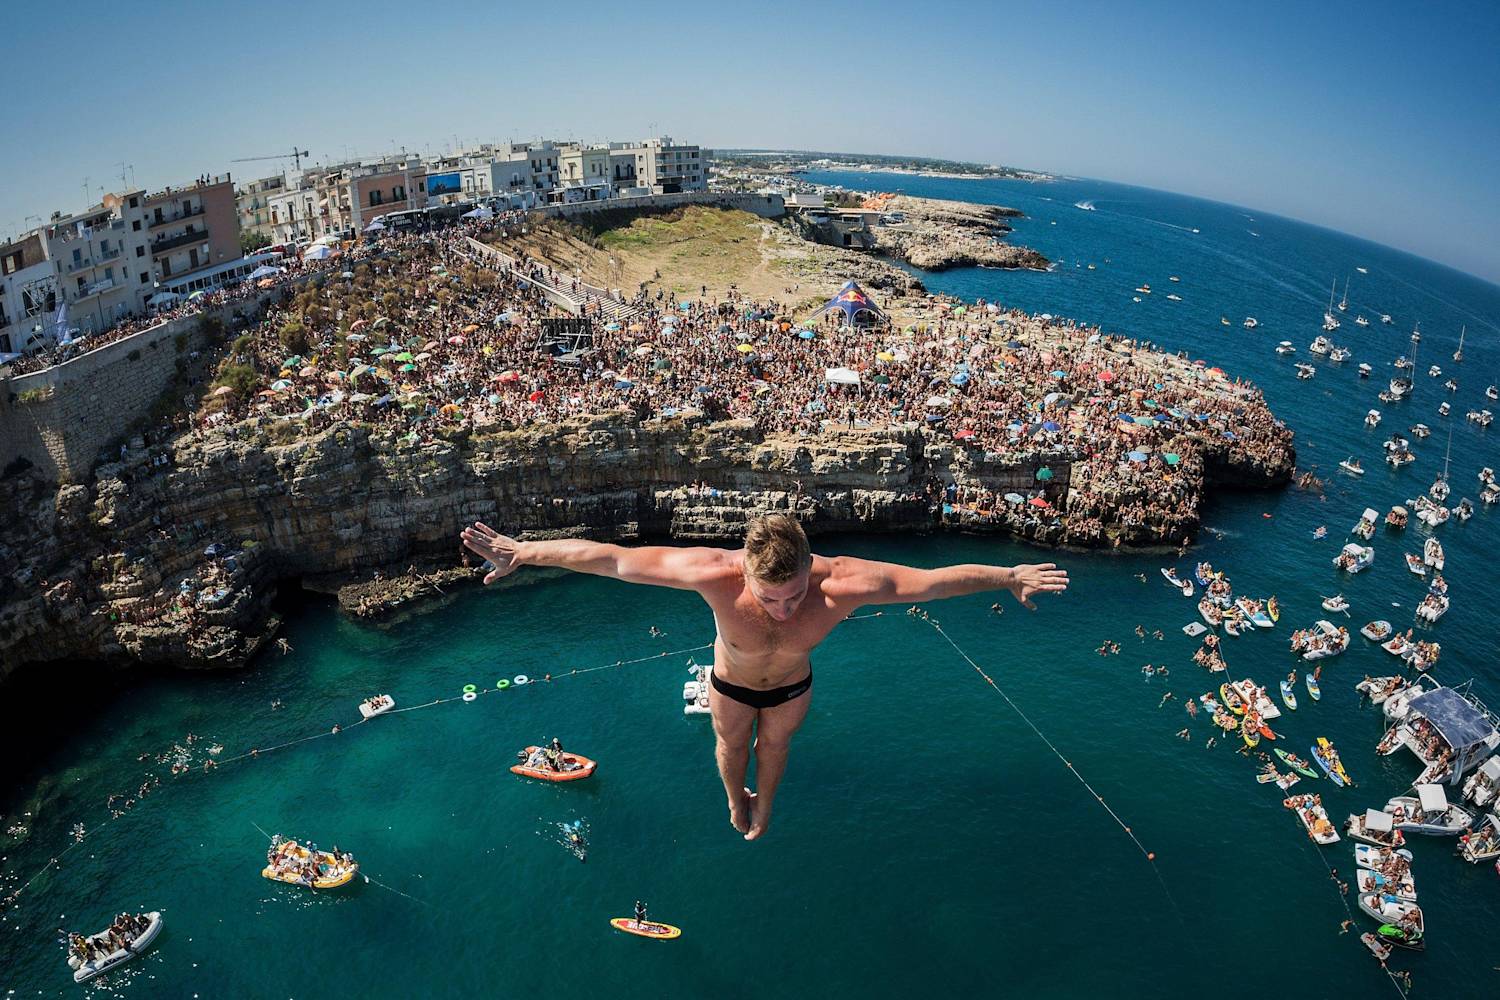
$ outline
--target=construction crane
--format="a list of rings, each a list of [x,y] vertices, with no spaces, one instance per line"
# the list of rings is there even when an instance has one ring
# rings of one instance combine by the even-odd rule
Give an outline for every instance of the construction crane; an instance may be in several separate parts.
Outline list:
[[[261,156],[235,159],[230,162],[247,162],[267,160],[283,160],[291,157],[294,161],[294,170],[300,169],[300,158],[311,156],[307,150],[298,150],[294,145],[292,153],[269,156]]]

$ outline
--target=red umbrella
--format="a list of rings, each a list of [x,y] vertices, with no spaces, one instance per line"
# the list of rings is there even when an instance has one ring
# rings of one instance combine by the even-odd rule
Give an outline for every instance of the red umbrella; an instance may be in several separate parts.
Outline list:
[[[971,429],[965,428],[955,433],[954,437],[958,440],[966,440],[975,437],[975,431]]]
[[[1112,371],[1107,370],[1100,373],[1097,377],[1102,382],[1108,382],[1113,381],[1116,376]]]
[[[532,402],[538,402],[542,400],[544,396],[544,392],[537,390],[529,394],[528,399]]]
[[[1030,499],[1029,503],[1030,505],[1041,508],[1045,508],[1050,506],[1047,500],[1040,497]]]

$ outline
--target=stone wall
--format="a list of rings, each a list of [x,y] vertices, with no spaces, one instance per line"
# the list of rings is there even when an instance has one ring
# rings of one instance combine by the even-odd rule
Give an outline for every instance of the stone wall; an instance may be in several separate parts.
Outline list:
[[[87,480],[104,448],[117,440],[134,423],[145,415],[177,375],[179,359],[185,363],[190,352],[207,347],[207,320],[217,318],[227,329],[234,317],[255,314],[277,291],[271,289],[252,299],[159,324],[46,369],[0,381],[0,470],[19,458],[29,460],[43,478],[51,482],[76,483]]]
[[[712,192],[682,192],[680,193],[545,206],[536,210],[547,216],[569,219],[584,215],[605,211],[669,209],[689,205],[713,205],[746,211],[768,219],[778,218],[785,214],[784,199],[779,195],[739,194]]]

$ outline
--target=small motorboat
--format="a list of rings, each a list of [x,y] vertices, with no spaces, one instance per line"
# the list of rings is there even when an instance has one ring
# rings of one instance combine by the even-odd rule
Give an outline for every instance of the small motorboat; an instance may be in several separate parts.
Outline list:
[[[1365,426],[1372,428],[1378,426],[1382,418],[1380,411],[1372,408],[1367,413],[1364,422]]]
[[[73,970],[75,983],[83,983],[113,970],[141,954],[149,947],[161,930],[162,918],[159,910],[142,914],[148,921],[147,926],[122,947],[102,956],[97,956],[87,961],[75,954],[69,954],[68,963]],[[106,929],[85,939],[96,949],[106,947],[110,931]]]
[[[1421,557],[1413,553],[1405,553],[1405,560],[1411,573],[1415,575],[1425,577],[1427,572],[1427,569]]]
[[[1358,898],[1360,909],[1382,923],[1378,933],[1383,942],[1414,950],[1422,950],[1425,946],[1423,939],[1423,918],[1421,908],[1416,904],[1377,894],[1360,894]]]
[[[1345,831],[1351,838],[1373,846],[1394,849],[1402,847],[1405,842],[1404,834],[1394,828],[1391,815],[1380,810],[1367,809],[1363,815],[1350,814],[1346,823]]]
[[[1364,471],[1358,460],[1355,457],[1352,456],[1340,462],[1339,467],[1352,475],[1359,476],[1364,475]]]
[[[302,845],[293,840],[284,840],[278,836],[273,837],[266,864],[261,873],[264,878],[289,884],[316,889],[334,889],[348,884],[358,872],[359,865],[349,853],[336,854]]]
[[[1331,780],[1340,787],[1354,785],[1342,763],[1336,749],[1325,737],[1319,737],[1311,749],[1314,759]]]
[[[690,664],[689,671],[694,678],[684,683],[683,691],[684,705],[683,711],[685,715],[704,714],[711,714],[708,673],[711,667],[704,665]]]
[[[1180,302],[1182,300],[1181,296],[1174,293],[1170,293],[1166,296],[1167,300]]]
[[[1352,355],[1350,351],[1346,348],[1341,346],[1333,346],[1328,355],[1331,362],[1341,363],[1349,359]]]
[[[1258,327],[1258,320],[1252,316],[1247,316],[1243,322],[1243,327],[1247,329],[1253,329]]]
[[[1500,856],[1500,814],[1491,811],[1469,832],[1460,836],[1459,855],[1468,862],[1477,864]]]
[[[1404,832],[1440,836],[1456,835],[1469,828],[1473,821],[1473,816],[1459,806],[1448,802],[1442,784],[1417,784],[1415,788],[1417,796],[1395,796],[1389,800],[1383,810],[1393,816],[1394,828]]]
[[[1438,406],[1438,415],[1445,417],[1451,413],[1451,405],[1445,400]]]
[[[518,763],[511,766],[510,771],[515,774],[551,782],[562,782],[579,780],[591,777],[597,766],[597,762],[577,754],[566,752],[561,754],[559,766],[554,769],[547,761],[544,747],[530,746],[517,753]]]
[[[1360,629],[1360,634],[1366,638],[1377,643],[1383,642],[1390,636],[1392,629],[1391,622],[1384,620],[1376,620],[1368,623]]]
[[[1409,512],[1406,507],[1399,505],[1394,505],[1386,516],[1385,521],[1386,526],[1394,530],[1403,530],[1407,525],[1409,517]]]
[[[1420,439],[1424,439],[1430,436],[1431,431],[1429,427],[1423,423],[1417,423],[1409,429],[1414,436]]]
[[[1456,392],[1458,389],[1457,381],[1451,378],[1444,383],[1444,388],[1451,393]]]
[[[1371,893],[1388,895],[1402,901],[1415,903],[1418,899],[1413,879],[1408,871],[1401,878],[1397,879],[1367,868],[1356,869],[1356,885],[1360,893]]]
[[[1226,327],[1231,325],[1230,321],[1228,320],[1226,316],[1221,315],[1220,320],[1221,325]]]
[[[1315,793],[1290,797],[1283,800],[1283,805],[1296,813],[1307,831],[1310,838],[1320,845],[1328,845],[1339,842],[1340,838],[1321,803],[1321,797]]]
[[[1463,797],[1473,802],[1478,807],[1482,808],[1495,801],[1500,794],[1500,757],[1491,757],[1482,764],[1466,781],[1463,787]]]
[[[1450,607],[1450,598],[1445,594],[1431,593],[1422,600],[1415,611],[1416,617],[1430,623],[1434,623],[1442,617]]]
[[[1273,751],[1284,764],[1302,776],[1313,780],[1318,777],[1318,773],[1312,769],[1308,762],[1302,759],[1293,753],[1275,747]]]
[[[1355,325],[1362,327],[1369,327],[1369,320],[1362,315],[1358,315],[1355,320]]]
[[[1332,348],[1330,341],[1324,336],[1319,335],[1309,346],[1308,350],[1312,353],[1326,356]]]
[[[1144,284],[1133,289],[1138,293],[1145,294],[1150,294],[1151,290],[1149,284]]]
[[[1429,537],[1424,544],[1423,562],[1439,572],[1443,570],[1445,561],[1443,548],[1437,538]]]
[[[1388,314],[1381,313],[1380,320],[1383,324],[1393,324],[1393,318]]]
[[[1373,547],[1361,546],[1356,543],[1349,543],[1344,546],[1339,555],[1332,560],[1334,566],[1338,569],[1354,574],[1358,573],[1368,568],[1373,562],[1375,553]]]
[[[1323,598],[1321,604],[1324,610],[1331,612],[1347,612],[1350,605],[1346,599],[1340,593],[1331,597]]]
[[[1314,377],[1316,373],[1316,368],[1309,364],[1299,362],[1296,366],[1298,379],[1310,379]]]
[[[390,695],[380,694],[371,697],[360,703],[359,708],[360,713],[364,719],[369,719],[387,712],[396,706],[396,702]]]
[[[1293,711],[1297,710],[1298,705],[1294,689],[1290,681],[1286,679],[1282,679],[1279,683],[1280,692],[1283,702],[1289,710]]]
[[[1441,377],[1442,371],[1440,367],[1436,365],[1432,365],[1429,369],[1428,373],[1430,377]]]
[[[1295,353],[1296,347],[1289,341],[1281,341],[1275,349],[1279,355],[1286,355]]]
[[[1357,867],[1379,871],[1386,868],[1398,860],[1410,864],[1413,855],[1405,848],[1394,849],[1366,844],[1356,844],[1353,849]]]
[[[1493,415],[1487,408],[1482,410],[1470,410],[1467,414],[1467,419],[1483,427],[1487,427],[1492,423]]]
[[[1493,401],[1500,400],[1500,392],[1495,385],[1491,385],[1486,388],[1485,393],[1487,398]]]
[[[1373,370],[1368,363],[1361,363],[1357,368],[1360,378],[1369,378]]]

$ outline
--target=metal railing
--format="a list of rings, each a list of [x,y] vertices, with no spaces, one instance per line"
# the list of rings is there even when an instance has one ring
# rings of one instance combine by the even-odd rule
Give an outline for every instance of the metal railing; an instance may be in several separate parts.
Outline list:
[[[151,245],[151,251],[153,255],[168,251],[179,247],[194,243],[206,242],[209,237],[208,230],[203,230],[154,241]]]

